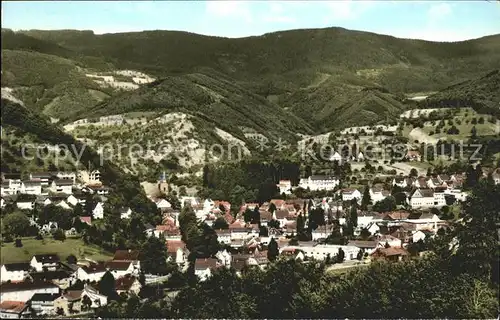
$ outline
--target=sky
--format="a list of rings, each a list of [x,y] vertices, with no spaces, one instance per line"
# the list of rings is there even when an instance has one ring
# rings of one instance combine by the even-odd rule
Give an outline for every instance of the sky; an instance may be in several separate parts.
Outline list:
[[[46,1],[2,1],[2,27],[16,30],[37,29],[53,30],[66,29],[93,30],[96,34],[149,30],[180,30],[201,34],[228,37],[240,37],[253,36],[276,31],[294,29],[336,27],[387,34],[403,38],[421,39],[433,41],[456,41],[470,39],[500,33],[500,0],[452,1],[383,1],[379,0],[363,1],[358,0],[328,1],[221,1]]]

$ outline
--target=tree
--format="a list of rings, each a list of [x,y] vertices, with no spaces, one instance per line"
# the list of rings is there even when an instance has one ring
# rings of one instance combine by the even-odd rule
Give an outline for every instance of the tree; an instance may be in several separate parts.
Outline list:
[[[75,264],[77,263],[77,259],[75,255],[71,254],[66,258],[67,263],[70,264]]]
[[[368,204],[369,206],[372,202],[370,194],[370,190],[368,185],[366,185],[363,194],[363,196],[361,204],[361,209],[363,210],[367,210],[368,208]]]
[[[275,204],[273,203],[271,203],[269,207],[268,211],[273,214],[277,209]]]
[[[471,133],[471,139],[475,139],[473,140],[477,139],[477,130],[475,126],[473,126],[470,133]]]
[[[362,228],[360,232],[360,236],[363,240],[367,240],[369,239],[371,235],[370,231],[366,228]]]
[[[351,224],[353,228],[356,228],[358,224],[358,220],[357,207],[355,206],[351,206],[350,212],[349,223]]]
[[[340,249],[339,247],[338,252],[336,256],[336,263],[340,263],[344,262],[345,257],[345,253],[341,247]]]
[[[255,207],[253,211],[251,222],[253,224],[260,224],[260,211],[259,206],[255,206]]]
[[[58,230],[57,228],[53,234],[53,236],[54,240],[58,240],[64,242],[66,240],[66,236],[64,231],[62,229],[58,228]]]
[[[302,214],[303,213],[300,213],[297,218],[297,222],[296,229],[297,227],[297,232],[299,235],[303,233],[304,231],[305,224],[305,220]]]
[[[92,305],[92,301],[91,300],[88,296],[89,295],[85,295],[82,299],[82,306],[84,310],[86,310],[90,309],[91,305]]]
[[[465,272],[479,277],[483,279],[492,279],[494,283],[498,284],[499,265],[498,226],[498,214],[500,206],[500,185],[491,186],[485,181],[481,181],[472,191],[465,204],[460,217],[468,223],[462,224],[457,224],[455,230],[459,245],[455,257],[455,263]]]
[[[273,238],[272,238],[269,243],[268,246],[268,250],[267,257],[269,260],[270,261],[275,261],[279,254],[279,250],[278,245],[275,239]]]
[[[426,176],[428,177],[432,176],[432,169],[429,167],[427,170]]]
[[[246,209],[243,213],[243,217],[245,222],[248,223],[252,221],[253,213],[253,211],[251,209],[247,208]]]
[[[167,263],[167,249],[164,242],[158,238],[154,237],[149,237],[144,242],[141,247],[140,253],[141,269],[147,274],[151,274],[164,275],[168,272]]]
[[[19,247],[18,248],[23,246],[22,242],[20,238],[17,238],[15,241],[15,247]]]
[[[224,229],[228,229],[229,226],[226,220],[222,217],[218,217],[214,222],[213,225],[213,229],[216,230]]]
[[[373,210],[379,212],[387,212],[394,211],[396,208],[396,200],[394,196],[389,196],[384,199],[380,201],[379,201],[373,206]]]
[[[14,212],[6,215],[2,218],[1,224],[2,223],[4,233],[9,234],[13,236],[26,236],[28,230],[30,226],[30,222],[28,218],[24,213],[18,212]]]
[[[268,227],[271,228],[279,229],[280,227],[280,222],[278,220],[274,219],[272,219],[272,220],[268,222]]]
[[[194,211],[190,205],[186,205],[182,210],[179,216],[179,226],[183,242],[188,244],[190,238],[196,235],[197,227],[197,219],[196,215]]]
[[[115,279],[111,272],[110,271],[106,271],[99,282],[98,283],[98,289],[100,293],[108,297],[108,299],[116,299],[117,295],[115,287]]]
[[[470,189],[471,188],[472,188],[477,184],[478,180],[479,176],[478,178],[477,172],[472,165],[469,165],[466,170],[466,174],[465,187]]]
[[[417,177],[418,175],[418,171],[414,168],[413,167],[410,171],[410,172],[409,176],[412,177]]]

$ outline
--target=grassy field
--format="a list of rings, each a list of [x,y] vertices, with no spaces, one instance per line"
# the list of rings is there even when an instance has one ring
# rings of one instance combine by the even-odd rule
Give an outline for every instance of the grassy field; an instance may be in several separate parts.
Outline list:
[[[36,240],[32,238],[22,239],[23,247],[19,248],[15,247],[14,243],[4,243],[1,247],[1,264],[29,261],[33,255],[38,254],[54,253],[58,254],[61,259],[64,259],[71,254],[75,255],[79,259],[86,257],[95,260],[109,260],[112,256],[112,254],[98,247],[90,245],[85,245],[80,238],[69,238],[62,242],[47,238],[43,240]]]

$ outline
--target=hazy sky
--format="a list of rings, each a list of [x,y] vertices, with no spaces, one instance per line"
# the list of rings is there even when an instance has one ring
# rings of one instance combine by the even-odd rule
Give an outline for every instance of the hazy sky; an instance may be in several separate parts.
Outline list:
[[[201,34],[231,37],[258,35],[273,31],[304,28],[318,28],[335,26],[392,35],[399,37],[443,41],[452,41],[470,39],[500,33],[500,0],[456,1],[370,1],[262,1],[118,1],[114,2],[100,1],[86,2],[82,1],[68,2],[53,1],[49,2],[6,2],[2,1],[2,27],[14,29],[77,29],[94,30],[97,34],[106,33],[147,30],[182,30]]]

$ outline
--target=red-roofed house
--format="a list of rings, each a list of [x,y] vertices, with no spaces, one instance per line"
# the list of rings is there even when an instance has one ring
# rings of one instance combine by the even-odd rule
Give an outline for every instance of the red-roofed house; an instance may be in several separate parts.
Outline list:
[[[91,225],[91,218],[90,216],[86,216],[84,217],[80,217],[80,221],[89,225]]]
[[[125,276],[119,278],[115,280],[115,287],[116,291],[119,295],[122,293],[135,294],[135,295],[139,294],[140,291],[142,286],[137,278],[129,276]]]
[[[7,301],[2,301],[0,304],[0,318],[3,319],[19,319],[23,318],[28,315],[29,315],[28,306],[26,303],[19,301],[13,301],[5,300]]]
[[[187,263],[188,249],[187,251],[186,244],[181,240],[168,240],[167,242],[166,240],[167,252],[168,260],[174,262],[178,265],[182,267],[183,266]]]
[[[202,259],[204,258],[200,259],[196,259],[195,264],[195,275],[200,278],[200,281],[203,281],[207,279],[212,275],[212,271],[221,266],[216,258],[208,258]]]

